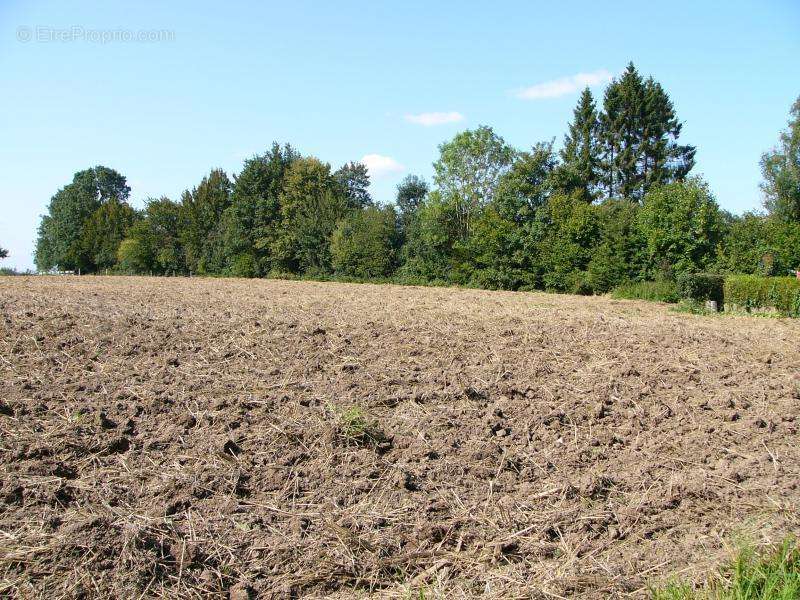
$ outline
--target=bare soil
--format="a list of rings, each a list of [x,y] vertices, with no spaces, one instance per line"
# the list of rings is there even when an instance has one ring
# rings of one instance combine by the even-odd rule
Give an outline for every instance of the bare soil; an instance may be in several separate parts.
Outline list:
[[[665,305],[544,294],[303,282],[102,277],[0,278],[0,597],[206,598],[375,597],[488,597],[503,598],[648,596],[649,586],[674,575],[698,580],[728,556],[743,535],[759,543],[775,542],[800,529],[800,322],[781,319],[695,316],[671,313]]]

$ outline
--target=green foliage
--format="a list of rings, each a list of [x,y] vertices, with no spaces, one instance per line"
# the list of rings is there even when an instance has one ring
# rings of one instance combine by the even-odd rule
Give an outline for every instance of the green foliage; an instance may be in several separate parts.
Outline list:
[[[615,288],[612,293],[612,297],[619,299],[637,299],[670,303],[677,303],[680,297],[676,284],[674,282],[666,280],[659,281],[643,281],[623,283]]]
[[[769,212],[777,218],[786,222],[800,222],[800,96],[791,107],[788,129],[780,134],[778,146],[763,155],[761,162],[763,178],[762,189],[765,195],[765,205]]]
[[[586,276],[588,284],[597,293],[605,293],[633,277],[637,276],[645,270],[646,259],[644,249],[645,243],[638,219],[639,205],[627,200],[607,200],[596,207],[601,231],[599,245],[594,248],[587,270]]]
[[[399,227],[401,235],[406,239],[414,225],[420,207],[424,201],[429,191],[429,186],[425,180],[415,175],[408,175],[398,184],[395,203],[399,214]]]
[[[696,274],[706,272],[778,275],[800,267],[799,194],[800,100],[792,107],[792,119],[777,148],[763,157],[764,189],[771,214],[736,217],[720,211],[703,181],[685,178],[694,163],[694,147],[677,145],[682,128],[668,94],[653,78],[643,78],[632,64],[606,90],[599,110],[589,89],[582,92],[560,154],[551,141],[534,144],[527,152],[518,152],[487,126],[462,132],[440,146],[432,191],[420,177],[408,176],[397,187],[396,210],[377,208],[369,194],[369,174],[365,165],[350,161],[333,173],[328,164],[276,143],[263,154],[248,159],[232,183],[224,172],[216,168],[177,203],[165,198],[150,200],[140,214],[126,203],[130,191],[123,176],[108,168],[97,167],[76,173],[72,181],[54,195],[39,227],[35,261],[39,269],[118,269],[129,273],[233,275],[239,277],[276,276],[360,281],[389,279],[416,284],[442,283],[496,289],[541,289],[584,294],[613,292],[620,296],[677,301],[676,277],[683,295],[696,300],[719,296],[719,279]],[[792,312],[791,298],[775,286],[745,299],[748,305],[776,301],[786,313]]]
[[[7,249],[0,247],[0,259],[3,259],[8,257],[9,253]]]
[[[281,212],[281,227],[272,246],[274,268],[283,272],[323,274],[331,272],[330,240],[337,223],[348,212],[348,201],[341,186],[331,173],[330,166],[314,158],[302,158],[293,162],[286,175],[283,191],[280,198]]]
[[[535,144],[530,152],[523,152],[516,155],[510,169],[503,174],[499,181],[494,205],[501,216],[516,223],[525,223],[533,220],[538,210],[543,207],[556,188],[555,173],[557,161],[552,142]]]
[[[516,152],[488,126],[481,126],[474,130],[469,130],[459,133],[449,142],[439,145],[440,157],[433,165],[435,173],[434,181],[440,191],[442,200],[449,206],[453,214],[455,235],[461,239],[468,239],[474,221],[485,206],[492,202],[502,177],[512,164]]]
[[[657,186],[648,192],[640,212],[640,226],[645,239],[648,260],[651,274],[656,274],[664,263],[676,272],[702,270],[712,265],[723,234],[722,219],[716,202],[703,182],[696,178],[685,181]]]
[[[450,281],[455,237],[455,219],[452,205],[443,201],[439,192],[435,191],[430,193],[427,199],[418,209],[414,227],[408,232],[407,241],[403,249],[403,264],[398,275],[410,280]]]
[[[572,171],[578,181],[578,185],[587,199],[592,199],[597,196],[600,179],[600,125],[595,103],[591,92],[587,86],[582,93],[574,112],[573,122],[569,125],[569,129],[564,141],[564,146],[561,152],[564,167]]]
[[[125,202],[112,197],[98,208],[85,222],[82,230],[81,247],[82,253],[97,270],[113,268],[117,261],[117,251],[121,242],[137,218],[136,212]]]
[[[456,255],[457,261],[453,278],[457,282],[485,289],[516,289],[534,283],[526,266],[526,258],[519,229],[513,222],[503,218],[491,205],[485,209],[475,224],[473,232],[467,242],[456,242]]]
[[[376,420],[370,419],[361,407],[354,405],[342,410],[332,406],[328,407],[336,417],[336,427],[339,439],[348,445],[358,446],[377,445],[384,442],[388,439]]]
[[[121,203],[126,202],[130,192],[124,177],[112,169],[100,166],[75,173],[72,182],[61,189],[53,196],[48,207],[48,214],[43,217],[39,228],[35,256],[35,261],[38,269],[46,271],[51,269],[93,271],[97,266],[91,253],[99,250],[94,240],[88,244],[84,237],[84,228],[87,222],[100,207],[113,199]]]
[[[129,273],[183,274],[188,271],[180,238],[183,219],[182,206],[166,198],[159,199],[148,199],[141,220],[137,221],[129,230],[117,253],[120,269]]]
[[[220,169],[213,169],[193,190],[184,192],[181,199],[181,215],[180,236],[187,267],[190,272],[201,274],[219,272],[220,265],[218,245],[222,235],[222,215],[231,204],[231,183],[225,172]]]
[[[334,177],[341,187],[345,196],[348,208],[353,209],[362,209],[372,205],[373,202],[368,190],[370,182],[370,179],[367,167],[363,164],[358,162],[349,162],[334,173]]]
[[[364,279],[389,277],[396,265],[398,243],[396,225],[397,215],[392,207],[381,209],[374,206],[361,210],[356,210],[340,221],[332,236],[331,245],[332,266],[336,274],[350,276]]]
[[[610,84],[605,91],[603,110],[599,115],[599,137],[601,145],[601,178],[608,197],[621,197],[639,200],[647,193],[651,186],[683,180],[694,165],[695,147],[677,145],[682,126],[677,118],[671,101],[661,85],[651,78],[644,80],[631,62],[621,77]]]
[[[258,276],[258,266],[256,257],[250,254],[240,254],[232,259],[229,271],[229,275],[233,277],[248,278],[253,278]]]
[[[592,257],[592,251],[600,239],[601,230],[596,207],[587,204],[579,193],[569,195],[558,193],[550,197],[545,207],[538,213],[536,221],[531,229],[532,244],[536,251],[535,268],[541,275],[541,280],[545,289],[553,291],[587,293],[588,280],[583,274],[577,282],[575,273],[584,273]]]
[[[740,217],[732,217],[727,227],[718,259],[718,268],[724,272],[755,274],[766,276],[784,274],[787,270],[800,268],[800,222],[783,221],[773,216],[764,216],[751,213],[747,213]]]
[[[117,265],[120,270],[125,273],[138,274],[147,273],[151,268],[153,259],[150,249],[141,237],[130,237],[125,239],[121,242],[117,251]]]
[[[716,301],[721,308],[724,301],[724,285],[725,279],[722,275],[711,273],[689,273],[688,272],[677,275],[676,282],[680,298],[702,302],[710,300]]]
[[[795,277],[762,277],[751,275],[734,275],[726,277],[724,285],[724,296],[726,304],[742,308],[748,311],[755,309],[775,310],[787,316],[796,317],[800,316],[800,280]]]
[[[282,147],[277,143],[273,143],[272,148],[262,155],[258,155],[246,160],[241,172],[236,176],[231,195],[231,205],[228,209],[227,229],[224,235],[225,245],[224,252],[233,272],[239,270],[237,263],[243,255],[254,257],[256,269],[253,276],[266,274],[272,266],[270,251],[279,231],[281,218],[279,197],[283,190],[286,174],[292,163],[301,157],[288,143]]]
[[[711,576],[705,584],[697,589],[686,583],[672,583],[652,592],[654,600],[792,600],[800,598],[800,552],[793,541],[787,540],[778,548],[761,554],[750,547],[742,548],[730,565],[723,567],[718,574]]]

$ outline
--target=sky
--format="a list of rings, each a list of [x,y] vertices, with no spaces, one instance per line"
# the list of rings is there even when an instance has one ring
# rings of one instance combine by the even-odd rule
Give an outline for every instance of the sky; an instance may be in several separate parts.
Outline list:
[[[667,90],[684,125],[681,141],[698,146],[695,171],[706,179],[722,208],[738,213],[761,207],[759,159],[786,125],[791,104],[800,94],[800,8],[799,0],[630,2],[562,1],[322,1],[261,2],[184,0],[122,2],[0,0],[0,245],[12,253],[0,266],[32,268],[36,229],[53,193],[70,182],[75,172],[101,163],[127,176],[133,205],[141,208],[148,197],[167,196],[175,200],[216,166],[236,175],[245,159],[280,141],[337,166],[358,159],[370,166],[372,196],[382,204],[392,201],[397,183],[410,172],[430,179],[438,145],[464,129],[487,124],[518,150],[552,139],[560,146],[580,90],[588,84],[599,97],[607,80],[633,61],[643,75],[653,75]]]

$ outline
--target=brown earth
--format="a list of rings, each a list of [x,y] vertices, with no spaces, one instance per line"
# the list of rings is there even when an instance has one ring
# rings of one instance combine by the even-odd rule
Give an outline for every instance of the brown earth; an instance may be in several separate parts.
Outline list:
[[[798,530],[800,491],[800,323],[790,320],[682,315],[656,304],[528,293],[273,281],[83,277],[0,278],[0,597],[203,597],[258,598],[379,596],[384,597],[564,597],[647,596],[649,586],[674,575],[696,580],[727,557],[740,537],[768,544]]]

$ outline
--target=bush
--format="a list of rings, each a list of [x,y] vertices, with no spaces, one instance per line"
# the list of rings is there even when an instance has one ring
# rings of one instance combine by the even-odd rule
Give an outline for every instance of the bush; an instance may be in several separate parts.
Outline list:
[[[682,299],[704,302],[709,300],[716,301],[721,308],[724,303],[724,276],[711,273],[681,273],[677,278],[677,286],[679,294]]]
[[[612,293],[612,297],[620,299],[638,299],[671,303],[677,303],[680,298],[676,284],[674,282],[665,280],[666,281],[654,281],[632,282],[623,284],[614,289]]]
[[[773,309],[787,316],[800,317],[800,280],[793,277],[762,277],[751,275],[738,275],[725,278],[724,295],[726,304],[743,308],[748,311],[755,309]]]
[[[239,254],[234,260],[229,270],[230,276],[244,278],[252,278],[257,277],[258,273],[257,263],[255,257],[250,254]]]

